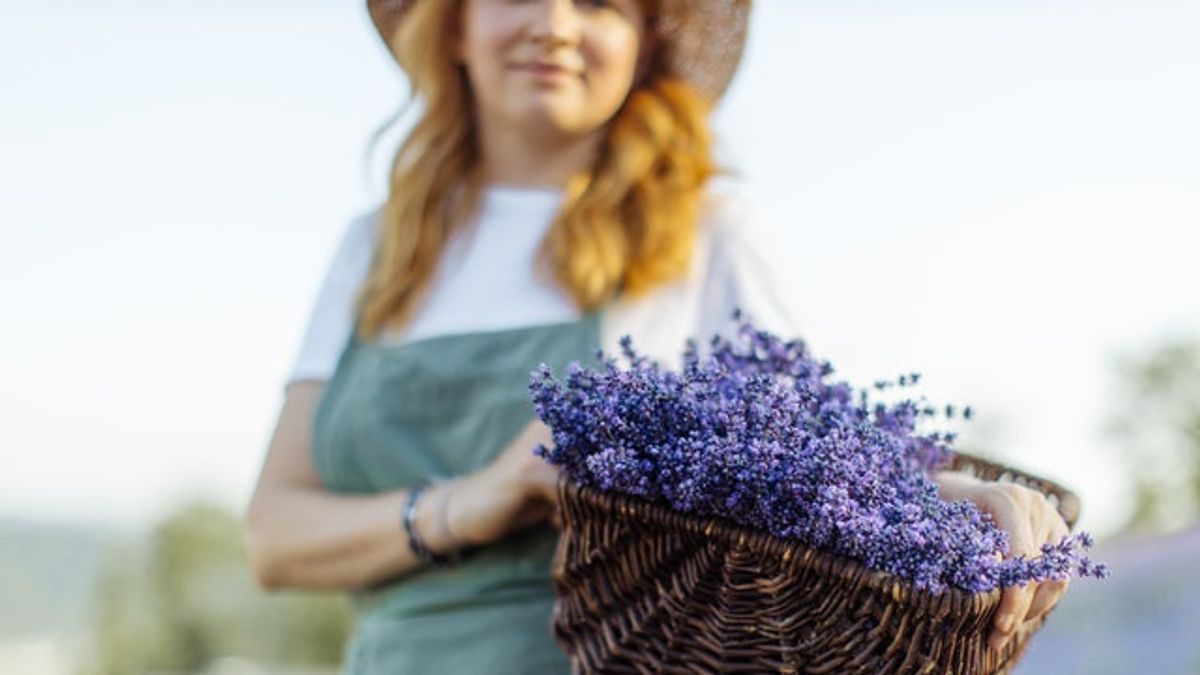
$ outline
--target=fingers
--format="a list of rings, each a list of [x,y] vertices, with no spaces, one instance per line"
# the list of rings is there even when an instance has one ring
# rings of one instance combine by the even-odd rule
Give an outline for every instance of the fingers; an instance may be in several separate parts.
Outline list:
[[[1068,588],[1069,580],[1048,580],[1039,584],[1033,600],[1029,609],[1026,621],[1033,621],[1043,616],[1056,605]],[[1047,533],[1043,541],[1055,544],[1059,543],[1064,537],[1069,535],[1069,531],[1064,521],[1056,512],[1051,512],[1046,519],[1046,525]],[[1047,504],[1047,508],[1053,509]]]
[[[553,505],[544,501],[538,500],[529,503],[519,511],[512,521],[512,529],[516,530],[525,528],[525,527],[543,522],[549,519],[554,510]]]
[[[534,461],[526,468],[527,484],[529,488],[529,499],[537,505],[535,511],[542,520],[549,519],[552,525],[560,528],[558,504],[559,500],[558,489],[560,473],[559,469],[539,459]]]
[[[1038,583],[1036,592],[1025,621],[1029,622],[1039,619],[1055,606],[1065,592],[1069,584],[1069,580],[1055,580],[1051,579]]]
[[[1011,586],[1003,590],[1000,607],[997,612],[992,633],[989,637],[989,644],[994,649],[1002,649],[1012,637],[1021,622],[1019,618],[1024,617],[1027,610],[1033,599],[1036,583],[1027,583],[1022,586]]]
[[[526,426],[523,432],[526,439],[526,443],[530,448],[534,447],[538,444],[542,444],[548,447],[554,447],[553,434],[550,428],[540,420],[535,418]]]
[[[1039,553],[1038,543],[1034,539],[1032,525],[1021,486],[1006,485],[995,485],[985,507],[992,515],[997,526],[1009,534],[1010,544],[1007,558],[1021,555],[1032,556]],[[989,642],[992,649],[1002,649],[1026,615],[1033,601],[1037,584],[1027,583],[1021,586],[1011,586],[1003,590]]]
[[[528,479],[531,486],[531,496],[552,503],[558,502],[558,486],[560,470],[553,466],[540,461],[528,469]]]
[[[1000,485],[992,484],[982,505],[992,515],[997,526],[1009,534],[1010,545],[1007,557],[1020,556],[1035,557],[1041,554],[1040,545],[1047,542],[1056,544],[1069,534],[1069,529],[1062,518],[1040,493],[1024,487],[1010,484]],[[1055,605],[1065,592],[1069,583],[1065,580],[1048,580],[1004,588],[988,644],[994,649],[1002,649],[1022,625],[1040,619]]]

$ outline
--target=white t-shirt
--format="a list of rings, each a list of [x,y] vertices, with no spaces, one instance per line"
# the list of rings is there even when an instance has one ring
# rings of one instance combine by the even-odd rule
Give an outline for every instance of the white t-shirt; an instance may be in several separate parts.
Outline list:
[[[611,355],[619,355],[619,338],[630,334],[638,351],[677,369],[686,338],[695,336],[703,347],[712,333],[730,334],[732,309],[742,307],[756,324],[789,339],[801,335],[783,299],[771,257],[779,254],[770,232],[757,223],[745,201],[733,190],[710,182],[698,228],[695,253],[688,274],[639,298],[618,300],[602,315],[602,348]],[[391,344],[435,336],[486,331],[571,321],[583,315],[569,297],[555,286],[534,276],[534,256],[541,239],[557,212],[564,194],[559,188],[492,185],[484,188],[475,227],[450,243],[428,294],[409,325],[398,333],[385,333],[376,339]],[[329,380],[340,356],[352,333],[356,295],[368,272],[380,228],[378,209],[350,220],[327,271],[285,385],[302,380]]]

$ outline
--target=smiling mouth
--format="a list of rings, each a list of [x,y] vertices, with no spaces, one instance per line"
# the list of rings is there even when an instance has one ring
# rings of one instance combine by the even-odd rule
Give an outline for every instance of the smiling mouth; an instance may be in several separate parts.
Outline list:
[[[543,63],[528,63],[524,64],[517,64],[512,67],[516,70],[531,73],[531,74],[544,77],[570,77],[579,75],[575,71],[555,64]]]

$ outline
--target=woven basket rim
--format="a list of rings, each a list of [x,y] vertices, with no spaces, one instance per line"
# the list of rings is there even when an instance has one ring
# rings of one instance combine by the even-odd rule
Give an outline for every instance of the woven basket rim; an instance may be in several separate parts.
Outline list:
[[[952,615],[966,614],[979,618],[994,611],[999,604],[1003,589],[997,588],[984,592],[971,592],[951,585],[939,593],[915,587],[915,582],[890,572],[871,569],[863,562],[848,556],[815,548],[799,540],[785,538],[718,516],[691,514],[676,511],[666,504],[614,491],[610,492],[576,483],[563,472],[559,479],[560,500],[578,500],[600,510],[638,518],[669,529],[680,529],[694,535],[701,535],[720,542],[731,548],[740,548],[759,554],[779,557],[802,569],[825,575],[836,575],[845,584],[862,586],[891,597],[897,604],[906,605],[939,619]],[[1025,479],[1030,486],[1047,494],[1054,492],[1063,506],[1077,509],[1078,500],[1073,493],[1050,481],[1000,464],[964,453],[956,453],[948,468],[968,463],[985,468],[992,473],[999,471]],[[1067,523],[1073,527],[1075,513],[1071,513]],[[563,518],[571,518],[570,509],[564,509]],[[564,520],[563,527],[571,527],[570,523]]]

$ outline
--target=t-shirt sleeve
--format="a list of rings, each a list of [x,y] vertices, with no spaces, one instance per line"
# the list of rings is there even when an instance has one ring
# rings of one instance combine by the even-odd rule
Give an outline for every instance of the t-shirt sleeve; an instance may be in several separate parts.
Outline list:
[[[795,298],[792,285],[780,267],[786,262],[787,253],[775,231],[766,225],[744,197],[739,192],[727,190],[712,194],[705,225],[711,239],[707,275],[698,315],[697,337],[705,344],[715,332],[731,338],[737,330],[732,317],[735,309],[740,309],[756,327],[770,331],[786,340],[801,337],[801,327],[794,313]]]
[[[303,380],[327,381],[332,375],[342,352],[352,333],[355,318],[354,305],[359,291],[368,273],[378,232],[378,209],[352,219],[345,228],[340,241],[330,262],[309,315],[309,320],[284,386]]]

